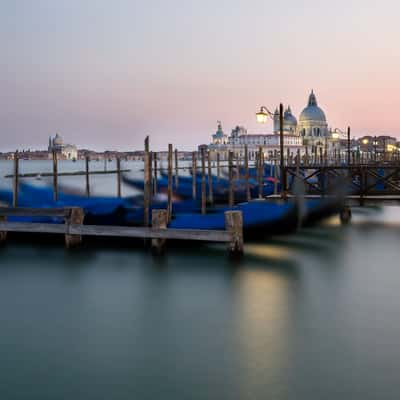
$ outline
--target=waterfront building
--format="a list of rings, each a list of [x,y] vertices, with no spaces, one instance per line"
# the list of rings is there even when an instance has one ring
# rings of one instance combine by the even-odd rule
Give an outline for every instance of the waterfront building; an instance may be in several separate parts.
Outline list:
[[[61,159],[76,160],[78,157],[78,151],[76,146],[71,144],[65,144],[62,137],[56,132],[55,138],[49,137],[49,141],[48,148],[49,158],[51,157],[53,152],[57,153]]]
[[[290,106],[284,110],[283,120],[284,148],[294,155],[299,149],[301,156],[305,153],[307,148],[310,153],[322,151],[333,152],[334,150],[341,151],[342,147],[342,142],[345,137],[345,133],[337,129],[333,130],[329,129],[325,113],[318,105],[317,99],[315,94],[312,90],[308,99],[308,103],[299,116],[299,123],[293,114]],[[229,151],[233,151],[236,156],[242,157],[244,154],[244,146],[248,145],[249,156],[250,160],[254,160],[258,151],[261,147],[265,157],[269,158],[280,152],[280,119],[278,107],[272,115],[273,123],[273,134],[249,134],[244,126],[237,126],[232,130],[230,135],[224,134],[221,123],[219,120],[216,133],[212,135],[212,141],[208,148],[213,159],[216,153],[220,153],[223,159],[227,159]]]

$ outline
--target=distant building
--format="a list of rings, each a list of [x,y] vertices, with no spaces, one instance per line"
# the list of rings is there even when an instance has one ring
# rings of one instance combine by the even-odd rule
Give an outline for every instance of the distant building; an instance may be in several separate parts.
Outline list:
[[[316,97],[312,90],[308,99],[308,103],[299,116],[299,123],[293,114],[290,106],[284,110],[283,121],[283,131],[285,152],[288,151],[294,154],[299,150],[302,155],[308,150],[309,153],[343,151],[342,141],[345,137],[344,133],[337,129],[333,130],[329,129],[325,113],[318,105]],[[211,153],[211,157],[215,158],[216,152],[220,153],[223,158],[227,158],[229,151],[232,151],[241,158],[244,154],[244,146],[247,145],[250,159],[254,160],[261,146],[265,157],[270,157],[280,152],[280,117],[278,107],[272,115],[273,121],[273,134],[248,134],[247,130],[242,126],[238,126],[233,129],[230,135],[225,134],[222,129],[222,123],[218,121],[217,131],[212,136],[212,141],[208,148]]]
[[[60,158],[70,160],[76,160],[78,157],[78,151],[76,146],[71,144],[65,144],[62,137],[57,133],[54,138],[49,137],[49,141],[48,148],[49,158],[55,151],[59,156]]]

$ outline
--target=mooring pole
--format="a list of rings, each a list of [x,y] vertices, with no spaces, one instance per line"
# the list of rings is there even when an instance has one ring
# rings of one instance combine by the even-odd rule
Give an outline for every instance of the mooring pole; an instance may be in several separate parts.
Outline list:
[[[219,184],[220,178],[220,154],[218,151],[216,157],[217,157],[216,161],[217,159],[217,181]]]
[[[263,155],[262,148],[260,145],[259,149],[258,160],[258,195],[259,199],[261,199],[263,194]]]
[[[212,176],[211,159],[211,155],[209,150],[207,159],[208,163],[208,178],[209,202],[212,206],[213,202],[213,187]]]
[[[175,182],[175,187],[176,191],[178,189],[179,181],[179,176],[178,159],[178,151],[179,150],[175,149]]]
[[[120,157],[117,157],[116,161],[117,165],[117,197],[120,198],[121,196],[121,162]]]
[[[19,154],[17,149],[14,155],[14,167],[13,186],[13,207],[17,207],[18,206],[18,202],[19,182]]]
[[[173,184],[172,179],[172,159],[173,149],[172,144],[169,144],[168,147],[168,204],[167,208],[168,214],[168,221],[172,220],[171,219],[172,213],[172,188]]]
[[[283,109],[283,105],[284,104],[280,103],[279,117],[280,123],[280,158],[281,180],[281,192],[282,196],[284,196],[286,189],[286,175],[284,163],[284,144],[283,123],[283,113],[284,113]]]
[[[244,150],[245,154],[244,155],[244,161],[246,185],[246,195],[247,201],[250,201],[251,199],[250,187],[249,180],[249,167],[248,150],[248,146],[246,143]]]
[[[53,150],[52,154],[53,158],[53,195],[54,201],[58,201],[58,166],[57,153]]]
[[[205,174],[206,176],[205,169],[205,150],[203,146],[201,149],[201,213],[204,214],[206,213],[206,179]]]
[[[86,196],[89,197],[90,197],[90,189],[89,172],[89,157],[87,154],[85,157],[85,168],[86,192]]]
[[[348,127],[347,130],[347,164],[350,165],[350,153],[351,149],[350,132],[350,127]]]
[[[233,152],[231,151],[229,151],[228,159],[229,179],[229,206],[232,207],[233,207],[234,203],[234,191],[233,172]]]
[[[158,181],[158,172],[157,167],[158,169],[157,162],[157,153],[155,152],[153,157],[154,171],[153,191],[154,195],[156,195],[158,190],[157,183],[158,185],[157,179]]]
[[[197,194],[196,182],[197,178],[197,170],[196,151],[192,152],[192,196],[193,200],[196,200]]]

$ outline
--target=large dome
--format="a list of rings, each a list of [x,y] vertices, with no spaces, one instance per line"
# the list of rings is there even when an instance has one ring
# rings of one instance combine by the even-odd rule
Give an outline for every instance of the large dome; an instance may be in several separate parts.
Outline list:
[[[56,145],[60,146],[63,145],[63,140],[61,136],[57,133],[53,141],[53,144]]]
[[[297,126],[297,120],[293,114],[291,112],[290,105],[284,113],[284,124],[295,126]]]
[[[326,122],[326,117],[324,112],[319,106],[318,108],[317,101],[315,95],[312,91],[309,97],[308,105],[301,113],[299,118],[300,122],[309,121],[315,121]]]

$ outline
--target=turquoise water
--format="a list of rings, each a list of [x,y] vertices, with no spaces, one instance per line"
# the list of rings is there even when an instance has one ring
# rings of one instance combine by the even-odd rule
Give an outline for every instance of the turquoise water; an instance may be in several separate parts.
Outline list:
[[[318,227],[303,229],[298,234],[245,244],[245,257],[238,262],[229,261],[224,245],[199,245],[169,246],[164,257],[154,257],[138,243],[123,247],[86,245],[82,249],[70,251],[64,249],[62,241],[49,245],[9,241],[0,250],[0,399],[364,399],[399,399],[398,372],[400,368],[400,314],[399,273],[400,208],[386,207],[382,209],[355,209],[352,225],[342,227],[333,219]]]

